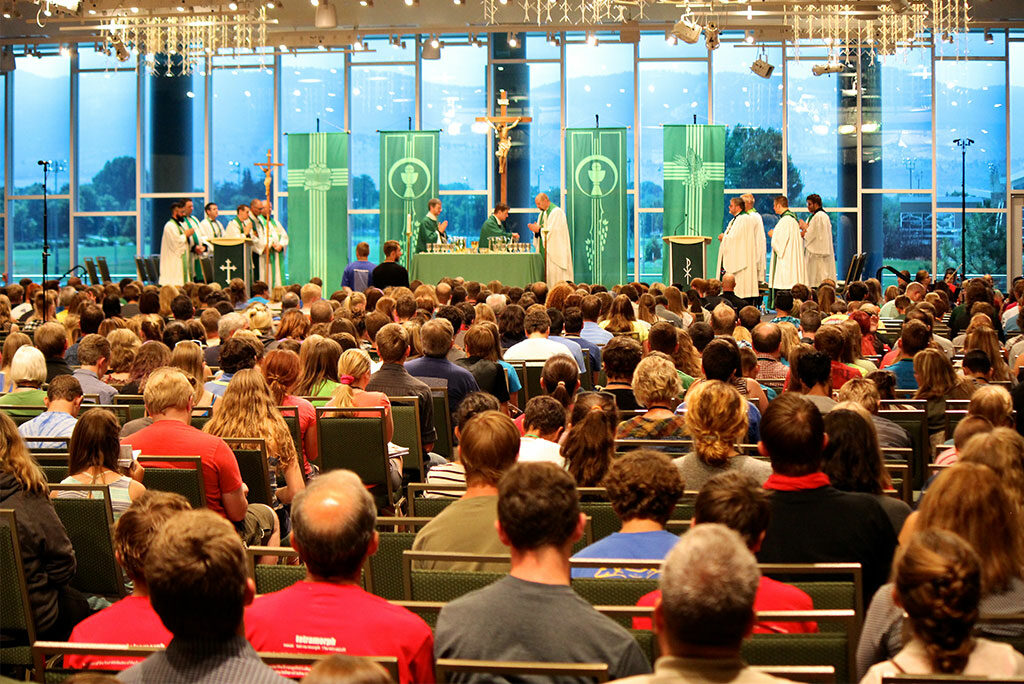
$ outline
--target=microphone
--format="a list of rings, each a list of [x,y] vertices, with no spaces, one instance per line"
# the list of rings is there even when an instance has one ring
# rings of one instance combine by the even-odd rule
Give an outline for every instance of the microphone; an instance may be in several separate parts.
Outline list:
[[[48,160],[38,160],[37,163],[38,165],[42,166],[51,164],[52,162]]]

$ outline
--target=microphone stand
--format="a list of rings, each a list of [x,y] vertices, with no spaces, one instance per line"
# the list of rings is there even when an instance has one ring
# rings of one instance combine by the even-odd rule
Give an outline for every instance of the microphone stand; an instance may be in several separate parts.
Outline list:
[[[40,160],[38,163],[43,166],[44,181],[43,186],[43,248],[41,256],[42,258],[42,277],[44,304],[43,321],[46,322],[47,311],[47,307],[45,303],[45,287],[47,272],[49,251],[48,234],[48,200],[47,196],[48,172],[50,161]]]
[[[961,208],[962,225],[961,226],[961,275],[965,281],[967,277],[966,262],[966,247],[967,227],[966,204],[966,189],[965,185],[966,173],[966,154],[967,148],[975,142],[969,138],[959,138],[952,141],[962,150],[962,184],[961,195],[962,199]]]

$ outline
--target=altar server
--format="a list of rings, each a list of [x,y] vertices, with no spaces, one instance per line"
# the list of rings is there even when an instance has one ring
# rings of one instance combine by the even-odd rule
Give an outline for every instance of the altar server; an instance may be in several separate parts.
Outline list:
[[[504,238],[510,241],[515,242],[519,241],[519,234],[508,232],[506,223],[509,213],[509,208],[507,204],[502,203],[498,203],[495,207],[493,212],[483,224],[480,231],[479,246],[483,250],[490,246],[489,242],[491,238]]]
[[[416,234],[415,252],[420,253],[427,251],[427,245],[442,242],[447,242],[446,229],[448,221],[439,222],[438,218],[442,209],[442,203],[438,198],[433,198],[428,201],[428,212],[420,222]]]
[[[288,235],[283,225],[272,216],[269,202],[263,202],[261,207],[264,221],[263,230],[266,246],[265,252],[261,260],[261,279],[268,284],[272,291],[274,287],[284,287],[283,270],[285,251],[289,243]]]
[[[806,283],[806,276],[804,256],[804,243],[797,217],[789,208],[787,196],[779,195],[774,199],[774,210],[780,217],[775,227],[769,234],[772,240],[772,252],[773,256],[770,286],[772,290],[788,290],[798,283]]]
[[[827,213],[823,210],[821,197],[815,193],[807,196],[807,207],[811,215],[810,220],[799,222],[804,232],[804,241],[806,256],[806,284],[812,287],[818,287],[825,279],[837,280],[834,252],[831,221]]]
[[[190,245],[195,233],[194,229],[188,226],[184,220],[185,202],[176,200],[171,207],[171,217],[164,225],[161,242],[159,284],[166,285],[182,286],[190,276]]]
[[[756,211],[754,195],[747,193],[741,196],[744,202],[745,212],[749,217],[753,219],[757,227],[755,236],[758,253],[757,274],[758,282],[764,282],[766,277],[766,264],[767,242],[764,228],[763,217]]]
[[[551,202],[546,193],[539,193],[534,202],[540,213],[537,222],[527,225],[537,237],[535,243],[541,253],[545,255],[546,281],[550,287],[560,281],[573,281],[573,265],[570,239],[566,216],[563,210]]]
[[[736,196],[730,200],[729,212],[733,217],[721,239],[721,245],[719,257],[721,266],[727,274],[732,274],[736,279],[735,293],[737,297],[748,300],[753,305],[759,298],[757,271],[758,264],[757,225],[754,219],[746,213],[745,204],[742,198]]]

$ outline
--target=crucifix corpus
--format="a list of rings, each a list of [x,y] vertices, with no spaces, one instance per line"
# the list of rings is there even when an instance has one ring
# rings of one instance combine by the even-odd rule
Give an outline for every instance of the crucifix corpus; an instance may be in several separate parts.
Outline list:
[[[284,164],[272,162],[272,151],[268,148],[267,155],[267,162],[263,163],[254,163],[254,165],[261,169],[264,173],[265,177],[264,181],[265,191],[265,198],[269,206],[270,198],[270,189],[272,184],[273,174],[273,167],[280,167]]]
[[[507,110],[509,102],[507,91],[501,90],[499,94],[498,104],[500,108],[500,116],[477,117],[476,121],[487,122],[497,135],[497,148],[495,155],[499,161],[500,187],[500,202],[507,204],[507,165],[508,155],[512,144],[509,134],[510,130],[520,123],[530,123],[533,119],[527,116],[513,117],[508,115]]]

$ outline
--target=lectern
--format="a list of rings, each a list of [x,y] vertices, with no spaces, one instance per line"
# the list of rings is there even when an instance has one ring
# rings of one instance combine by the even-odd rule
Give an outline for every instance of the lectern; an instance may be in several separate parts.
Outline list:
[[[242,278],[245,284],[247,297],[250,290],[252,269],[252,240],[248,238],[233,238],[222,237],[208,239],[214,247],[213,253],[214,267],[214,280],[226,288],[233,278]]]
[[[668,271],[671,283],[688,287],[691,281],[696,278],[703,278],[706,272],[707,254],[707,245],[711,242],[711,238],[705,236],[670,235],[663,236],[668,262]]]

